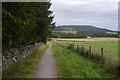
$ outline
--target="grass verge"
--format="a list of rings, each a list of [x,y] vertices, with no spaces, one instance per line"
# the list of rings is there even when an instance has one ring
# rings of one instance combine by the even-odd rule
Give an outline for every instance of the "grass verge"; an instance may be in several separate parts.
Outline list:
[[[38,66],[38,62],[39,62],[42,56],[46,50],[48,46],[49,45],[43,45],[42,47],[34,51],[33,54],[32,54],[27,57],[23,59],[22,59],[16,63],[10,65],[7,69],[3,70],[3,75],[2,73],[3,78],[27,78],[31,77],[33,73],[37,67]]]
[[[80,47],[82,47],[83,44],[84,48],[88,49],[90,45],[92,49],[92,53],[96,54],[100,54],[100,49],[103,48],[104,50],[104,55],[109,57],[116,61],[118,60],[118,45],[119,43],[118,42],[104,41],[100,42],[102,41],[98,42],[79,42],[65,41],[59,41],[59,43],[64,44],[70,43],[68,44],[74,44],[75,46],[78,45]]]
[[[110,71],[108,70],[107,69],[102,67],[97,63],[89,60],[89,59],[82,57],[76,53],[62,47],[57,45],[58,44],[53,44],[52,46],[53,48],[54,56],[56,60],[58,73],[58,77],[61,78],[110,78],[112,73],[108,72]]]

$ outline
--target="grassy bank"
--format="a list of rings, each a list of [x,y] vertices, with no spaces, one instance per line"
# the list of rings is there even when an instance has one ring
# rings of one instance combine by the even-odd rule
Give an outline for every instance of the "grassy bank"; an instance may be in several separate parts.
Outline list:
[[[76,53],[62,47],[57,45],[58,44],[53,44],[53,50],[57,65],[58,72],[58,76],[61,78],[103,78],[107,77],[107,78],[111,77],[111,75],[112,73],[107,70],[108,69],[103,68],[98,64],[95,62],[91,61],[86,58],[80,56]]]
[[[14,64],[11,64],[7,69],[3,71],[3,77],[6,78],[10,78],[8,77],[15,78],[24,78],[31,77],[32,73],[34,72],[38,65],[38,63],[40,60],[43,54],[46,50],[48,46],[49,45],[43,45],[42,47],[33,52],[34,53],[25,58],[21,60]]]

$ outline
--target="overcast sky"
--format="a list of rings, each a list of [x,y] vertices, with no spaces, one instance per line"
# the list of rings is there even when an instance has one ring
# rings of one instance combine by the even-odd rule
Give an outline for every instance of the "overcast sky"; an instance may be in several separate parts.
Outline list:
[[[118,1],[120,0],[51,0],[52,4],[51,8],[53,11],[55,16],[54,20],[56,23],[56,25],[92,25],[97,27],[110,29],[113,30],[118,30]]]

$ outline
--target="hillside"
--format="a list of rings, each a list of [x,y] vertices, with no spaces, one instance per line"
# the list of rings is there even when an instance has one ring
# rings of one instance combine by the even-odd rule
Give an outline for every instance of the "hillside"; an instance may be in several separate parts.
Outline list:
[[[81,34],[85,36],[83,37],[88,36],[101,37],[117,37],[118,36],[117,31],[107,30],[109,29],[98,28],[94,26],[88,25],[66,25],[62,26],[58,26],[54,28],[53,32],[57,34],[58,35],[68,35],[69,33],[69,37],[71,33],[72,37],[74,35],[75,36],[79,34]],[[72,33],[76,31],[76,34],[72,34]]]

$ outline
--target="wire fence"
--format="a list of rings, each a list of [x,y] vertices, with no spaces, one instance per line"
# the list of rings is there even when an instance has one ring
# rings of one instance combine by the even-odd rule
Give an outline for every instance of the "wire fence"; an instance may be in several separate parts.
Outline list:
[[[110,54],[106,55],[105,54],[106,52],[104,48],[102,46],[99,50],[99,51],[96,52],[98,53],[94,52],[94,48],[91,46],[85,47],[87,46],[81,45],[80,45],[72,43],[63,43],[65,44],[57,42],[55,43],[63,47],[70,49],[71,51],[75,51],[75,52],[79,53],[79,55],[86,57],[93,60],[97,62],[102,66],[106,68],[110,68],[108,69],[111,70],[113,72],[117,72],[118,71],[117,68],[119,67],[118,62],[118,60],[115,60],[111,57],[113,56],[107,56]]]

